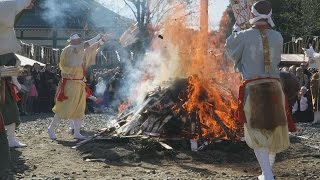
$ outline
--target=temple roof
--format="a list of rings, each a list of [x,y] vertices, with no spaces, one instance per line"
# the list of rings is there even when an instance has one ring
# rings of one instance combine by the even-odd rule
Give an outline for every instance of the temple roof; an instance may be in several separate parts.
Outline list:
[[[35,6],[32,10],[25,10],[22,16],[17,21],[14,28],[23,29],[49,29],[53,28],[72,29],[80,29],[93,30],[99,28],[99,29],[103,28],[105,31],[110,32],[119,36],[133,23],[133,20],[127,18],[119,15],[93,0],[43,0],[37,2]]]

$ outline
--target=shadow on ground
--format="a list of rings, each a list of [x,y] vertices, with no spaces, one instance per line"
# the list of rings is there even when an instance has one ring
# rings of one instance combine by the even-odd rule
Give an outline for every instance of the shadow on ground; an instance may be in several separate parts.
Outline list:
[[[30,169],[30,168],[25,162],[25,160],[23,156],[22,158],[22,154],[20,150],[18,149],[12,149],[14,148],[10,149],[11,158],[11,162],[10,169],[6,171],[2,174],[0,178],[1,180],[16,179],[16,178],[19,179],[20,175],[24,173],[26,171]]]

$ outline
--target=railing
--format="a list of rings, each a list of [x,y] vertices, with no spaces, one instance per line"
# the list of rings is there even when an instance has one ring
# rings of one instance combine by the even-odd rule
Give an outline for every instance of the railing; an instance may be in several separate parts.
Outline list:
[[[56,49],[49,47],[45,47],[31,44],[27,44],[23,43],[21,51],[18,53],[21,55],[37,61],[46,64],[50,64],[56,66],[59,62],[60,57],[62,50],[60,49]],[[103,50],[98,53],[96,59],[96,65],[101,66],[106,66],[111,67],[118,66],[121,64],[129,62],[127,61],[132,61],[133,57],[130,56],[126,57],[122,54],[118,53],[118,51],[116,50]]]
[[[285,43],[284,42],[283,49],[283,54],[303,54],[303,52],[302,48],[308,48],[309,44],[312,44],[316,52],[319,52],[320,44],[319,40],[319,36],[316,36],[306,35],[304,36],[296,38],[294,37],[293,36],[292,41]]]

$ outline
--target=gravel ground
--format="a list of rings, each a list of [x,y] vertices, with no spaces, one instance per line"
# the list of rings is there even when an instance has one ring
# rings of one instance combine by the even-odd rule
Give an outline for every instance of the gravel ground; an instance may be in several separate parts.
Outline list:
[[[153,141],[141,139],[130,140],[126,139],[102,140],[97,141],[87,144],[77,150],[70,148],[78,142],[67,132],[67,123],[63,120],[57,130],[58,141],[53,141],[48,139],[46,130],[49,123],[53,116],[52,114],[39,114],[41,115],[28,116],[22,117],[22,123],[18,132],[18,137],[22,142],[27,143],[28,147],[21,149],[11,149],[13,162],[12,169],[1,179],[123,179],[224,179],[255,179],[261,172],[252,150],[247,147],[244,142],[239,142],[235,143],[226,141],[210,145],[201,151],[197,152],[191,152],[188,141],[184,141],[166,142],[174,147],[174,151],[168,151],[164,149],[157,143]],[[320,179],[320,152],[319,148],[320,140],[320,125],[306,124],[298,124],[299,132],[295,133],[291,135],[291,147],[287,150],[277,156],[274,171],[275,176],[279,179]],[[107,126],[109,117],[104,115],[93,114],[87,115],[84,121],[84,134],[90,135]]]

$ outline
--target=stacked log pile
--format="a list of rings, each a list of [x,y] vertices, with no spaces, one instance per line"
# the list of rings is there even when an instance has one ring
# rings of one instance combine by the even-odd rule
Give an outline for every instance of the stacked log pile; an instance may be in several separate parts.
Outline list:
[[[226,137],[230,140],[238,140],[238,136],[231,130],[229,130],[225,123],[213,110],[208,113],[213,114],[212,120],[216,122],[224,132],[224,137],[203,137],[202,128],[211,128],[200,122],[199,114],[197,109],[191,112],[187,112],[183,106],[183,105],[188,99],[188,79],[179,79],[160,87],[149,93],[145,96],[143,103],[138,106],[133,110],[129,111],[128,109],[119,114],[117,117],[111,120],[112,124],[95,136],[104,136],[104,138],[108,138],[117,137],[124,138],[128,137],[132,138],[149,137],[165,139],[197,139],[210,142],[208,139],[215,141],[222,139]],[[79,144],[81,144],[90,141],[89,139]]]

